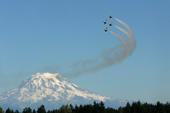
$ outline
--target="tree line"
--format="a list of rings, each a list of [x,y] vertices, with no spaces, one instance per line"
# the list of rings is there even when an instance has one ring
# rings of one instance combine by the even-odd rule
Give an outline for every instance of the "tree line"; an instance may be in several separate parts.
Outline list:
[[[145,103],[142,104],[140,101],[134,102],[131,105],[128,101],[125,107],[120,107],[117,109],[111,108],[109,107],[105,108],[105,106],[103,102],[97,103],[95,100],[92,106],[92,104],[82,105],[77,105],[73,106],[72,104],[68,105],[62,105],[59,109],[55,109],[46,111],[46,110],[44,105],[41,105],[37,110],[33,109],[33,110],[29,107],[24,108],[22,112],[21,113],[170,113],[170,103],[168,102],[165,104],[163,104],[158,101],[155,105],[151,104]],[[6,111],[2,111],[4,110],[0,107],[0,113],[20,113],[18,110],[15,110],[15,111],[9,108],[6,109]]]

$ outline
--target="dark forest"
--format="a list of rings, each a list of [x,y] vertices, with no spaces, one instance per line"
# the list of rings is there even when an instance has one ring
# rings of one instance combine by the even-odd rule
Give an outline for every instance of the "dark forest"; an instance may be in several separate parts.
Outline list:
[[[119,107],[118,109],[110,108],[111,107],[105,108],[104,102],[103,104],[102,100],[100,103],[98,103],[94,101],[93,106],[92,104],[82,105],[77,105],[73,106],[72,104],[68,105],[62,105],[59,109],[47,110],[46,110],[44,105],[42,105],[36,110],[29,107],[24,108],[22,112],[21,113],[170,113],[170,103],[168,102],[165,104],[160,103],[159,100],[156,104],[152,104],[144,103],[143,104],[139,101],[131,103],[133,104],[127,103],[125,107]],[[14,110],[9,108],[3,111],[3,110],[0,106],[0,113],[20,113],[18,110]]]

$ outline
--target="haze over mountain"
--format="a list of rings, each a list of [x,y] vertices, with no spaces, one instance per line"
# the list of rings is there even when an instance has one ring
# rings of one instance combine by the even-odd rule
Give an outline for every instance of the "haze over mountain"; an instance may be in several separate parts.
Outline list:
[[[117,108],[121,106],[125,106],[128,101],[127,100],[123,100],[110,97],[102,96],[87,90],[83,88],[79,87],[73,83],[69,82],[68,80],[59,74],[42,73],[38,73],[34,75],[33,75],[22,82],[17,88],[10,90],[4,92],[0,97],[0,105],[3,109],[7,109],[7,107],[9,107],[13,109],[17,109],[21,110],[26,107],[30,107],[36,109],[42,104],[45,105],[46,110],[47,109],[54,109],[58,108],[62,106],[62,104],[71,104],[74,106],[75,104],[79,105],[80,104],[91,104],[95,101],[94,100],[98,102],[102,101],[104,102],[106,107],[110,107]]]

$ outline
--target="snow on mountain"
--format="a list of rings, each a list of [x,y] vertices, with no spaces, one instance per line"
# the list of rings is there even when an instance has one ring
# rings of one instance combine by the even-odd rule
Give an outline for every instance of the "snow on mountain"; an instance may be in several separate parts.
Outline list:
[[[46,109],[53,109],[61,107],[62,104],[71,104],[73,105],[78,104],[76,105],[83,104],[92,104],[94,100],[98,102],[102,100],[105,104],[105,105],[110,107],[117,108],[120,106],[125,106],[127,102],[126,100],[122,100],[114,98],[102,96],[89,91],[74,84],[68,81],[63,77],[59,74],[42,73],[38,73],[34,75],[23,81],[20,86],[14,89],[10,90],[9,90],[0,95],[0,106],[4,107],[5,110],[8,106],[14,107],[12,108],[22,109],[26,107],[30,107],[36,109],[42,104],[45,105]]]

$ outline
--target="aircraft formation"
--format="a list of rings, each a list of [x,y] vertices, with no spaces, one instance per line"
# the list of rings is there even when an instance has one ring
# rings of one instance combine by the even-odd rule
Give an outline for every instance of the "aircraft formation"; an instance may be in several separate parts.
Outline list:
[[[104,25],[108,24],[107,23],[107,18],[104,22],[103,20]],[[110,28],[112,26],[112,22],[110,22],[109,24]],[[112,15],[113,14],[109,15],[109,18],[112,19]],[[107,27],[103,30],[106,32],[107,32]]]

